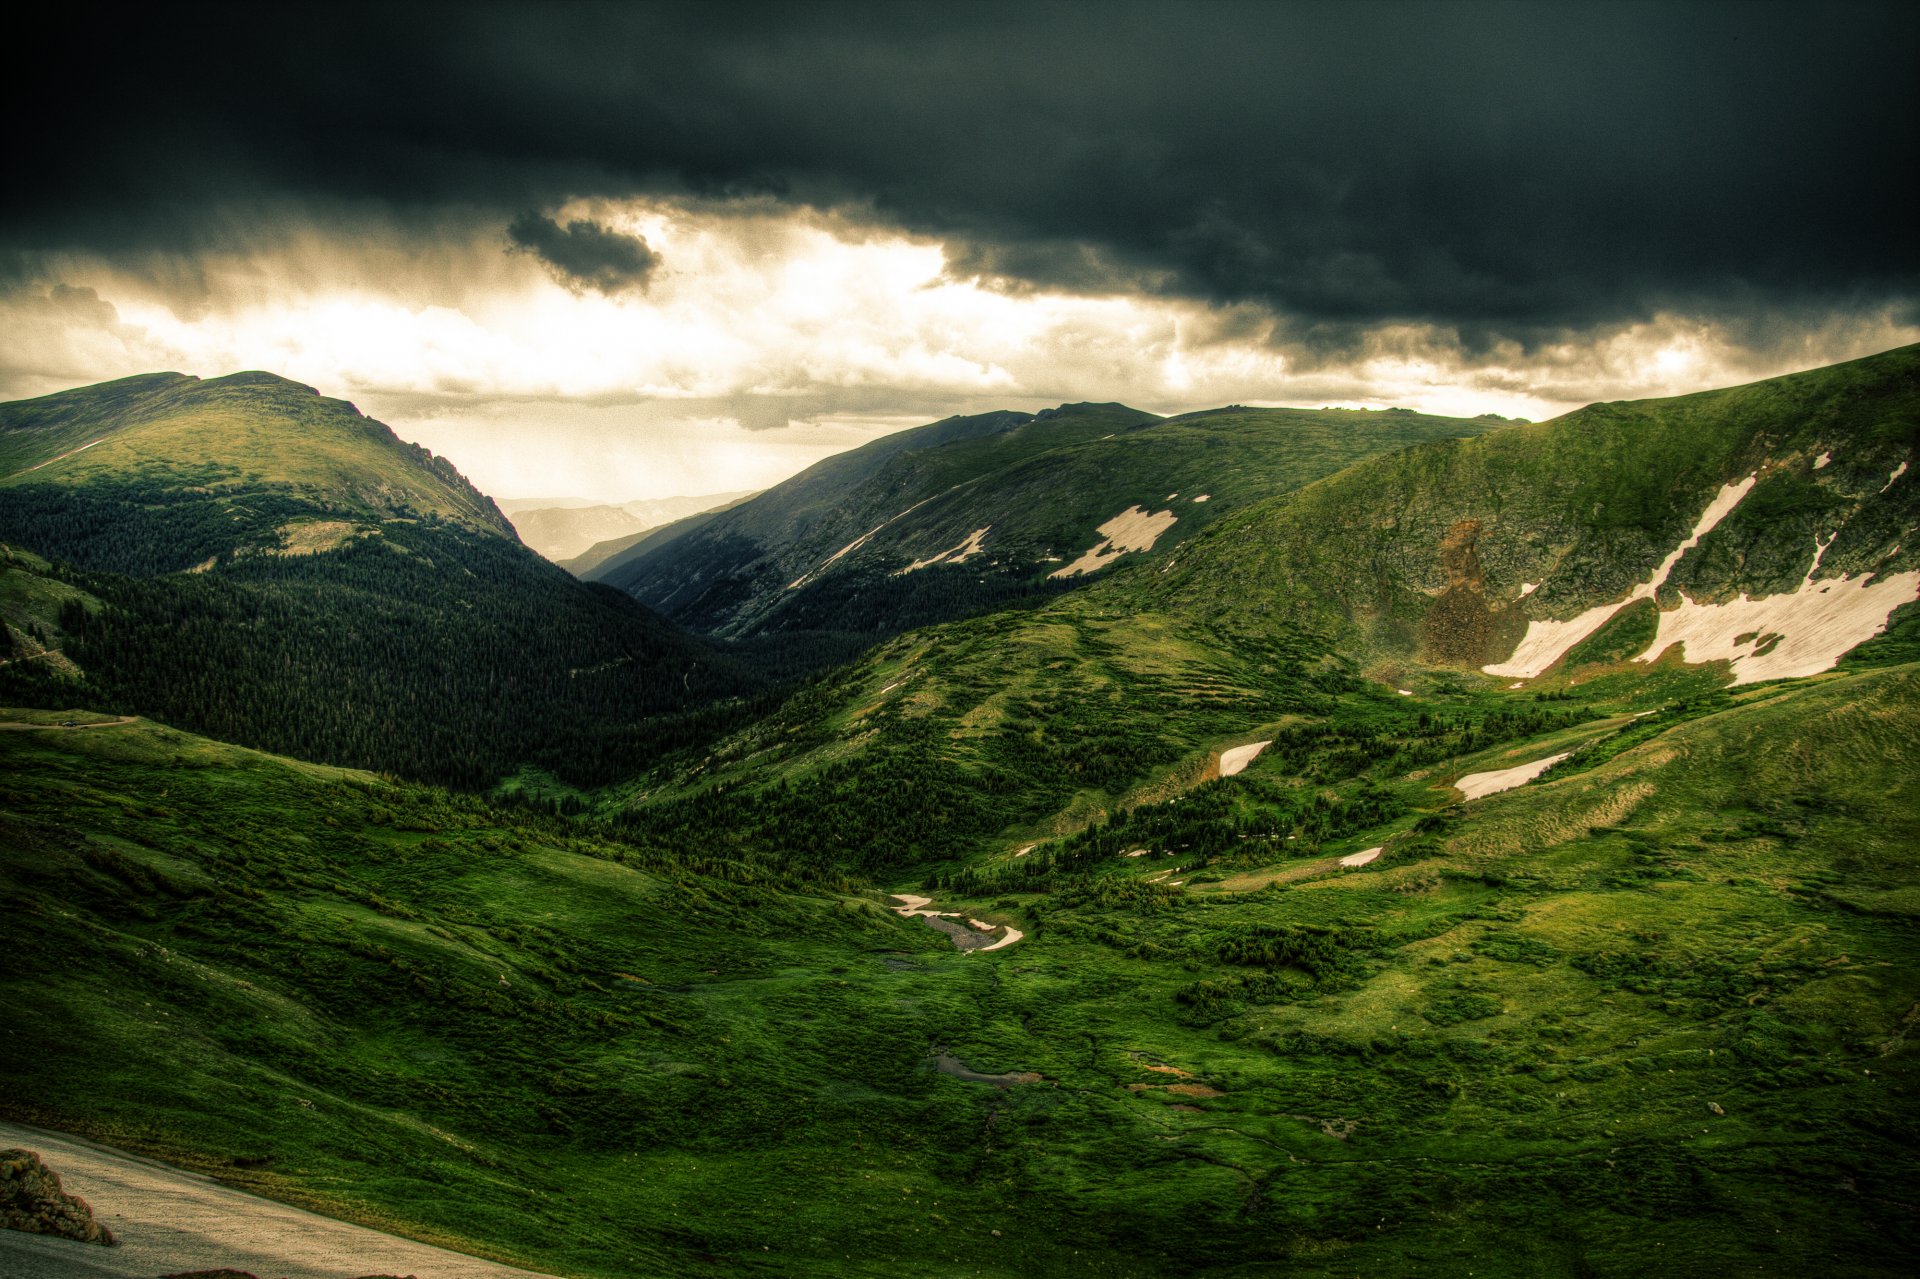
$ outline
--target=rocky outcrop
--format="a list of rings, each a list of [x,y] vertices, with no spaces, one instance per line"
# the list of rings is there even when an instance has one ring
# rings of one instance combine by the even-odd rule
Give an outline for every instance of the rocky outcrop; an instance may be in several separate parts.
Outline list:
[[[112,1245],[115,1241],[110,1231],[95,1221],[87,1202],[64,1191],[59,1176],[47,1167],[36,1152],[19,1148],[0,1151],[0,1227],[80,1241]]]

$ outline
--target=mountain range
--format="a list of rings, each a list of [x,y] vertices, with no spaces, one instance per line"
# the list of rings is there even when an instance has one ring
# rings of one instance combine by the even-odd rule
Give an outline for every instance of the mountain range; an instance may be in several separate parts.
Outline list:
[[[1123,560],[1163,555],[1242,506],[1318,479],[1363,458],[1416,443],[1488,431],[1502,420],[1437,418],[1406,412],[1229,408],[1165,419],[1117,404],[1073,404],[1035,414],[1001,412],[944,420],[843,453],[727,511],[601,560],[585,576],[619,587],[693,631],[720,637],[834,629],[876,636],[1024,601],[1040,600],[1086,582]]]
[[[0,954],[0,1002],[10,1034],[0,1114],[124,1146],[263,1193],[556,1274],[1074,1275],[1903,1273],[1915,1246],[1920,918],[1920,346],[1841,365],[1673,399],[1596,404],[1546,423],[1238,407],[1165,419],[1113,404],[952,418],[854,450],[739,504],[665,525],[576,579],[533,553],[458,473],[337,401],[272,376],[136,378],[1,407],[0,877],[20,933]]]
[[[499,504],[523,542],[543,556],[579,572],[634,541],[640,533],[716,508],[728,506],[756,495],[751,490],[700,496],[641,499],[620,503],[602,503],[584,499],[525,499]]]

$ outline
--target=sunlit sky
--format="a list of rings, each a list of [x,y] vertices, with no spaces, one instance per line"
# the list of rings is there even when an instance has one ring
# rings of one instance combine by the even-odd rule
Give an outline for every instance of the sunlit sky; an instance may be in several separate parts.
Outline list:
[[[268,26],[155,18],[151,29],[117,28],[100,51],[99,90],[20,138],[13,171],[35,178],[0,210],[0,398],[22,398],[138,372],[270,370],[355,402],[500,497],[644,498],[762,488],[837,450],[944,415],[1095,399],[1173,413],[1226,404],[1381,407],[1542,419],[1595,400],[1684,394],[1920,341],[1912,237],[1885,198],[1915,110],[1898,48],[1911,11],[1863,2],[1829,23],[1813,7],[1772,5],[1770,27],[1742,25],[1750,6],[1138,5],[965,15],[779,11],[711,24],[692,6],[588,7],[548,24],[531,8],[344,19],[295,60]],[[158,78],[169,41],[241,70],[228,77]],[[1248,48],[1290,49],[1287,76]]]

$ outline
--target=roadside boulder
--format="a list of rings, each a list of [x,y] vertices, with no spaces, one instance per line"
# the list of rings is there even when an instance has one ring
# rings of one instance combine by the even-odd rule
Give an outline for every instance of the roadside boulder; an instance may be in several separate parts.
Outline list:
[[[0,1228],[110,1245],[116,1242],[108,1229],[95,1221],[87,1202],[64,1191],[59,1176],[47,1167],[36,1152],[19,1148],[0,1150]]]

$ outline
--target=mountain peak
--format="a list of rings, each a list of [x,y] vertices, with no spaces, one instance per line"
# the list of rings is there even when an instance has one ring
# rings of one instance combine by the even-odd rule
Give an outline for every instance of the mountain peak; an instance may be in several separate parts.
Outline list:
[[[274,373],[262,370],[244,370],[199,381],[201,385],[209,389],[224,387],[277,389],[296,390],[310,395],[319,396],[317,388]]]
[[[366,530],[392,519],[431,516],[491,534],[513,536],[506,519],[447,462],[401,439],[350,404],[275,373],[250,370],[203,380],[178,374],[159,374],[74,389],[31,401],[0,405],[0,487],[40,492],[35,501],[65,503],[201,504],[221,508],[222,527],[252,530],[232,545],[273,544],[273,531],[299,542],[298,527],[313,520]],[[288,509],[269,520],[268,509]]]

